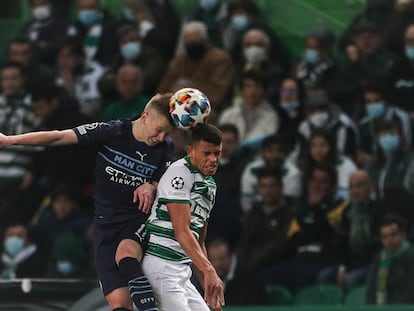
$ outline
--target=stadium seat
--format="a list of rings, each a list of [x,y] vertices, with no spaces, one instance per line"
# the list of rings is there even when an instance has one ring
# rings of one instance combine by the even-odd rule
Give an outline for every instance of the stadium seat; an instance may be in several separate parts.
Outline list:
[[[293,304],[293,296],[289,289],[277,284],[266,285],[266,291],[268,298],[270,304],[275,305],[289,305]]]
[[[345,300],[345,305],[352,306],[358,306],[365,305],[366,303],[366,286],[362,286],[354,288],[346,295]]]
[[[341,289],[336,286],[328,284],[318,284],[314,285],[308,286],[302,289],[297,292],[294,298],[294,303],[297,305],[342,305],[342,300],[343,294]]]

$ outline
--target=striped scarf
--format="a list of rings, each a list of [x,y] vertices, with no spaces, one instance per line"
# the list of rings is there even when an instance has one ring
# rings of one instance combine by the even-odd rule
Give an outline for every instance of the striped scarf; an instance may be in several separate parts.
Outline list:
[[[86,36],[85,35],[84,44],[84,50],[86,58],[86,60],[92,60],[94,57],[97,51],[100,41],[102,33],[102,22],[103,20],[101,16],[96,22],[95,24],[90,27]]]

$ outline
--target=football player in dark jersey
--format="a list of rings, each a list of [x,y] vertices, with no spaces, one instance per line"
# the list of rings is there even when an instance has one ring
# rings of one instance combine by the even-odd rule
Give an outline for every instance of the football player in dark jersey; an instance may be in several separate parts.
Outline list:
[[[172,140],[167,135],[175,129],[169,113],[169,103],[171,94],[157,94],[149,102],[140,116],[136,118],[110,121],[106,123],[95,123],[82,125],[72,129],[36,132],[7,136],[0,133],[0,148],[12,145],[41,145],[94,144],[98,145],[97,161],[95,170],[94,199],[95,210],[94,247],[98,276],[105,296],[112,309],[118,311],[132,310],[134,302],[139,310],[158,310],[150,284],[141,269],[140,262],[143,256],[142,241],[142,231],[155,196],[157,182],[167,167],[174,150]]]

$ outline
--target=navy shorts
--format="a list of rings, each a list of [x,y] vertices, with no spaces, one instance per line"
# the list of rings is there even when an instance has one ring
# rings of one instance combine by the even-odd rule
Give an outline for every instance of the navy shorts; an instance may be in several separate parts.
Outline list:
[[[117,288],[126,287],[128,286],[127,281],[122,278],[115,260],[115,256],[118,245],[124,239],[130,239],[135,240],[138,244],[143,245],[144,238],[143,234],[144,230],[144,225],[148,215],[142,215],[142,217],[132,220],[127,223],[117,224],[96,225],[94,229],[94,242],[95,262],[97,271],[97,275],[101,284],[102,289],[105,296]]]

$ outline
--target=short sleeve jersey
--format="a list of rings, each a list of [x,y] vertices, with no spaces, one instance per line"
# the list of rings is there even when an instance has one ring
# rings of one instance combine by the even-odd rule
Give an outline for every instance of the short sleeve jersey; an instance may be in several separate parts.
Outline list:
[[[200,231],[204,226],[208,220],[215,201],[216,193],[216,184],[214,180],[211,176],[205,176],[200,173],[192,166],[188,157],[185,157],[175,162],[170,166],[162,177],[158,185],[157,196],[153,206],[151,215],[146,223],[146,229],[150,236],[147,251],[149,254],[179,263],[187,263],[191,262],[190,258],[187,256],[177,240],[176,240],[166,204],[169,203],[181,203],[189,205],[191,214],[190,228],[197,240],[199,237]]]
[[[132,121],[127,119],[100,123],[95,123],[82,125],[73,129],[77,136],[80,144],[97,144],[98,152],[95,171],[94,199],[95,203],[95,218],[97,224],[109,224],[127,222],[136,217],[141,217],[137,203],[133,203],[133,192],[141,184],[159,180],[169,164],[170,158],[173,152],[173,144],[170,138],[163,142],[151,147],[144,143],[136,140],[132,133]]]

